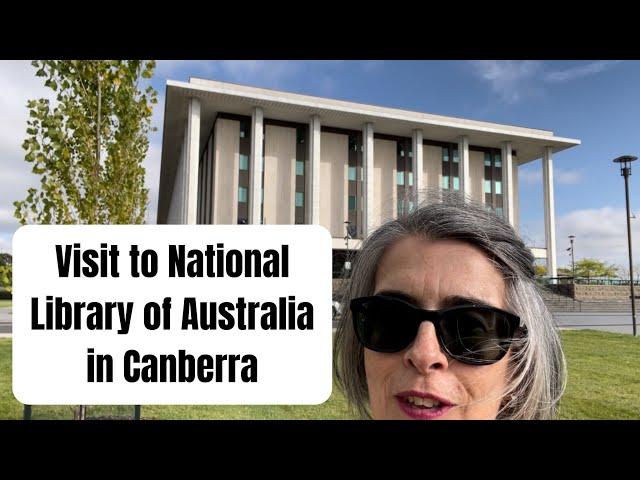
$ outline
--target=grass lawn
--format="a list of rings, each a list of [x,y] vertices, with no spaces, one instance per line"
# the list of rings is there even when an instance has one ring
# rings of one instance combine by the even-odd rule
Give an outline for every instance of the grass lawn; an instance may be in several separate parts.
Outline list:
[[[563,331],[562,335],[569,371],[568,385],[560,407],[560,419],[640,419],[640,376],[637,371],[640,364],[640,338],[634,338],[628,335],[583,330],[579,331]],[[353,418],[341,393],[335,387],[332,396],[323,405],[314,406],[142,406],[142,417],[149,419],[348,419]],[[11,387],[11,339],[0,339],[0,419],[22,419],[22,405],[13,398]],[[33,410],[33,418],[63,419],[73,418],[72,406],[35,406]],[[92,406],[87,410],[90,417],[100,417],[132,415],[133,407]]]
[[[12,300],[4,299],[0,299],[0,308],[7,307],[11,307],[12,305]]]

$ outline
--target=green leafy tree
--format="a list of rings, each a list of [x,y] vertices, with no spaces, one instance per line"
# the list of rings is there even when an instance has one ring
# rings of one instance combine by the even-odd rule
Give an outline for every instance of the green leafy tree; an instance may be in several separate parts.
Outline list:
[[[547,274],[547,269],[545,265],[537,264],[535,266],[534,264],[535,275],[538,276],[546,276]]]
[[[22,146],[26,152],[25,160],[33,165],[32,172],[40,177],[40,188],[28,188],[26,199],[14,202],[16,218],[22,223],[57,224],[144,224],[149,192],[144,185],[145,170],[142,164],[148,151],[153,105],[157,103],[157,93],[151,86],[143,87],[142,83],[153,76],[156,62],[139,60],[79,61],[52,61],[32,61],[37,76],[45,78],[45,86],[54,91],[56,100],[54,104],[44,98],[28,101],[29,117],[27,124],[27,136]],[[81,405],[76,409],[75,418],[85,419],[86,407]]]
[[[0,287],[3,287],[10,292],[12,291],[12,258],[11,254],[7,253],[0,253]]]
[[[588,258],[584,258],[575,262],[575,277],[617,277],[618,273],[618,267],[596,259]],[[558,270],[558,274],[562,271],[562,275],[574,275],[570,266]]]
[[[22,223],[59,224],[136,224],[144,222],[148,198],[148,190],[144,185],[145,170],[142,164],[148,150],[153,105],[157,103],[157,92],[150,86],[143,88],[140,84],[153,75],[156,62],[115,60],[105,61],[51,61],[33,61],[37,76],[45,78],[45,86],[55,91],[56,102],[52,103],[47,99],[29,100],[28,107],[27,137],[22,146],[26,152],[25,160],[33,165],[32,172],[40,176],[40,188],[28,188],[26,199],[14,202],[16,218]]]

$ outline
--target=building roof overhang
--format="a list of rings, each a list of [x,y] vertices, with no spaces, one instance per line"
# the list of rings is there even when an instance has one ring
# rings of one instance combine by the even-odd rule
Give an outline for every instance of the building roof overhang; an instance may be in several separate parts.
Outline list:
[[[166,86],[158,211],[158,222],[166,221],[174,175],[185,131],[189,98],[198,98],[201,103],[201,116],[200,145],[202,149],[211,131],[216,115],[221,112],[250,116],[254,107],[262,107],[265,118],[292,122],[307,123],[312,115],[318,115],[322,125],[355,130],[361,130],[364,124],[369,122],[373,124],[374,132],[391,135],[411,137],[413,129],[422,129],[424,139],[446,142],[457,142],[460,136],[467,135],[470,145],[498,148],[506,141],[512,142],[512,148],[517,151],[517,164],[521,165],[542,157],[545,147],[551,147],[554,154],[580,144],[580,140],[555,136],[551,131],[417,112],[279,91],[191,77],[190,82],[168,80]]]

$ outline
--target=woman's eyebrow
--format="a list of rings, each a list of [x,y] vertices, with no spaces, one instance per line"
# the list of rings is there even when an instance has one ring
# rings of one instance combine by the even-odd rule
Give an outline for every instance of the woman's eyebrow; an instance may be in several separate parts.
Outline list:
[[[381,295],[394,297],[416,306],[420,306],[420,302],[418,300],[406,293],[398,290],[383,290],[374,294],[377,295]]]
[[[452,295],[444,298],[441,304],[441,308],[448,308],[457,306],[472,305],[476,305],[493,308],[498,308],[485,301],[478,298],[472,296],[458,295]]]

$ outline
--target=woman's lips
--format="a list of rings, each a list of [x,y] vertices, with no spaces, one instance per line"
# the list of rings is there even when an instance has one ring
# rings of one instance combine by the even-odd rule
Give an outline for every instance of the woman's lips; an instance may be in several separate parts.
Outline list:
[[[414,419],[425,420],[441,417],[449,411],[455,405],[449,401],[436,395],[412,390],[399,393],[395,396],[402,411],[410,417]]]

